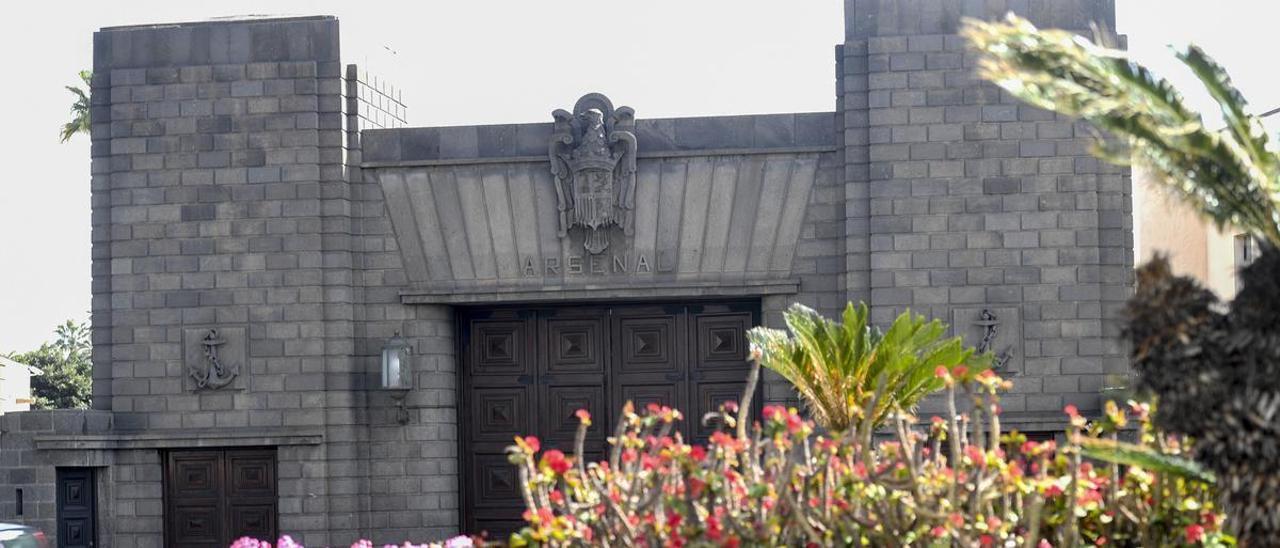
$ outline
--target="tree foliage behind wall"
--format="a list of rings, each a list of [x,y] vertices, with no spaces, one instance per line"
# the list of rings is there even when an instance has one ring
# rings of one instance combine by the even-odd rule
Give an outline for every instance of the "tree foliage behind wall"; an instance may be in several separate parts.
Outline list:
[[[72,119],[60,127],[60,141],[65,143],[78,133],[88,134],[90,130],[90,97],[88,91],[91,85],[92,71],[85,70],[79,72],[78,76],[83,83],[84,87],[74,86],[64,86],[75,98],[71,108]]]
[[[50,342],[43,343],[40,348],[28,352],[11,354],[10,358],[21,363],[40,369],[44,374],[31,377],[31,385],[34,409],[59,409],[88,408],[91,402],[92,375],[90,329],[88,324],[69,320],[55,329],[56,338]]]

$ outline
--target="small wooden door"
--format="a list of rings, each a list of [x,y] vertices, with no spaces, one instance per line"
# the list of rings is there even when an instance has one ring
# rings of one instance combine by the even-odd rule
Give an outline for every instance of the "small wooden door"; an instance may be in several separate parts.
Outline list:
[[[579,421],[574,412],[586,408],[594,419],[585,446],[588,459],[601,460],[608,448],[606,440],[624,403],[631,400],[640,408],[652,402],[680,409],[686,418],[679,429],[686,439],[702,444],[713,429],[700,425],[700,417],[727,401],[740,401],[748,372],[746,331],[758,323],[758,304],[753,302],[565,306],[559,307],[471,309],[460,312],[460,353],[462,357],[463,529],[470,533],[489,532],[491,538],[500,539],[521,526],[522,499],[517,468],[508,462],[504,451],[516,435],[538,435],[544,448],[558,448],[570,454]]]
[[[224,548],[236,539],[245,536],[274,542],[277,537],[277,510],[276,455],[274,449],[212,449],[171,451],[167,454],[165,470],[165,519],[166,545],[172,547],[198,547]]]
[[[96,542],[96,495],[93,468],[56,468],[56,478],[57,544],[59,548],[92,548]]]

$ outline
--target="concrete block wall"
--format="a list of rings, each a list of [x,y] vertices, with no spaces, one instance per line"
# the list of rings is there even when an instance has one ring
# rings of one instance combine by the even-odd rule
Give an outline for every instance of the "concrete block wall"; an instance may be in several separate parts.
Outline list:
[[[412,344],[412,387],[402,400],[408,414],[408,425],[398,423],[398,403],[391,394],[374,391],[369,393],[367,424],[367,463],[366,530],[378,531],[388,541],[438,539],[456,534],[459,521],[457,383],[455,330],[452,307],[437,305],[406,306],[400,303],[399,290],[406,282],[398,249],[386,214],[383,193],[375,181],[353,183],[358,268],[356,282],[363,303],[356,311],[359,329],[355,354],[361,366],[372,373],[378,371],[382,346],[398,332]],[[377,382],[376,374],[371,374],[371,382]]]
[[[365,488],[360,500],[332,493],[331,503],[362,510],[360,528],[386,537],[373,540],[390,542],[445,538],[457,534],[460,521],[456,349],[453,308],[436,305],[402,305],[399,292],[408,282],[383,193],[377,182],[360,168],[363,158],[362,127],[371,116],[360,111],[370,106],[359,100],[359,71],[349,66],[347,94],[348,164],[352,203],[352,247],[354,254],[353,286],[360,305],[354,311],[357,328],[354,353],[358,368],[369,373],[369,382],[377,384],[381,350],[386,341],[398,333],[412,344],[412,387],[399,402],[388,393],[371,391],[366,402],[366,442],[361,445]],[[401,400],[408,415],[408,424],[399,424]]]
[[[1111,3],[1088,1],[995,3],[851,0],[846,3],[849,33],[841,53],[842,95],[845,117],[849,295],[868,295],[876,322],[888,322],[905,308],[949,321],[957,308],[1014,307],[1022,323],[1021,370],[1012,377],[1015,388],[1003,401],[1008,415],[1059,414],[1065,403],[1096,411],[1105,374],[1125,373],[1127,366],[1118,337],[1117,312],[1130,291],[1132,226],[1128,171],[1100,163],[1088,154],[1089,134],[1077,123],[1019,103],[1001,90],[974,77],[974,60],[955,31],[962,16],[993,18],[1013,9],[1042,25],[1086,30],[1090,21],[1114,25]]]
[[[332,16],[109,28],[95,34],[92,128],[94,407],[114,411],[117,430],[155,430],[325,427],[326,446],[280,450],[281,528],[316,543],[328,542],[328,474],[315,470],[294,474],[291,470],[326,465],[326,453],[342,454],[357,437],[361,401],[353,393],[365,384],[351,357],[354,344],[350,202],[344,169],[342,95],[337,22]],[[246,340],[229,342],[245,347],[244,389],[196,392],[184,386],[184,328],[243,327]],[[148,532],[157,539],[162,527],[157,519]]]
[[[36,440],[43,436],[78,434],[100,434],[110,430],[113,421],[110,413],[92,410],[38,410],[6,414],[0,417],[0,522],[28,524],[42,530],[53,539],[56,529],[56,476],[58,467],[92,467],[99,471],[96,483],[101,509],[98,521],[120,536],[108,535],[116,541],[114,546],[135,546],[127,541],[134,530],[150,530],[160,518],[158,489],[154,494],[145,486],[117,488],[114,497],[108,493],[114,486],[114,474],[126,473],[132,479],[134,470],[129,460],[137,455],[94,450],[74,451],[56,451],[38,450]],[[118,501],[112,507],[101,504],[114,499]],[[18,506],[18,490],[22,491],[22,507]],[[158,486],[160,479],[157,474],[153,479]],[[99,543],[108,547],[111,543]]]

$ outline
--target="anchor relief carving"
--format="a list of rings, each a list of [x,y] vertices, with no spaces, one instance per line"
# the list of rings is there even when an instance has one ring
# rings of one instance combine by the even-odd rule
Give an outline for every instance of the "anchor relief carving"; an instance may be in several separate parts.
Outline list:
[[[633,235],[633,217],[635,194],[637,141],[633,130],[635,125],[634,110],[626,106],[615,109],[608,98],[598,93],[590,93],[579,99],[571,112],[559,109],[552,113],[555,120],[554,131],[549,147],[551,170],[555,180],[559,223],[558,236],[565,239],[571,229],[580,227],[584,232],[584,248],[592,255],[602,253],[609,245],[608,230],[612,227],[620,227],[627,236]]]
[[[985,307],[979,314],[979,320],[973,323],[983,329],[983,335],[976,348],[978,354],[993,353],[992,370],[997,371],[1002,371],[1014,354],[1011,345],[1005,345],[1003,349],[998,352],[993,351],[998,335],[998,328],[1001,323],[995,313]]]
[[[194,381],[196,389],[206,389],[215,390],[231,384],[240,373],[240,364],[224,364],[219,354],[219,347],[226,345],[228,340],[220,336],[217,329],[209,329],[207,333],[200,341],[203,351],[203,359],[199,364],[189,367],[189,374]]]

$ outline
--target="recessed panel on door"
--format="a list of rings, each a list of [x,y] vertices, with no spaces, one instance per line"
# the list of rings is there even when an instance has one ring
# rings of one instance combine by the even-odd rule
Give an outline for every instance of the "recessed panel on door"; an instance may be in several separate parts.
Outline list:
[[[687,438],[705,438],[711,430],[699,425],[702,415],[726,401],[739,401],[748,372],[745,333],[757,321],[757,303],[730,303],[551,306],[523,308],[462,309],[459,315],[462,397],[462,476],[463,529],[469,532],[489,531],[491,538],[501,539],[522,526],[522,498],[517,467],[508,463],[505,449],[518,436],[537,435],[544,451],[555,447],[570,455],[580,422],[576,411],[586,409],[594,421],[586,437],[585,458],[594,461],[604,459],[609,448],[606,439],[611,435],[624,402],[631,401],[642,412],[651,403],[680,409],[686,417],[676,430]]]
[[[260,539],[275,539],[278,531],[278,518],[276,454],[274,449],[211,449],[207,450],[176,450],[167,452],[164,470],[165,534],[167,546],[224,548],[236,539],[245,536]]]

